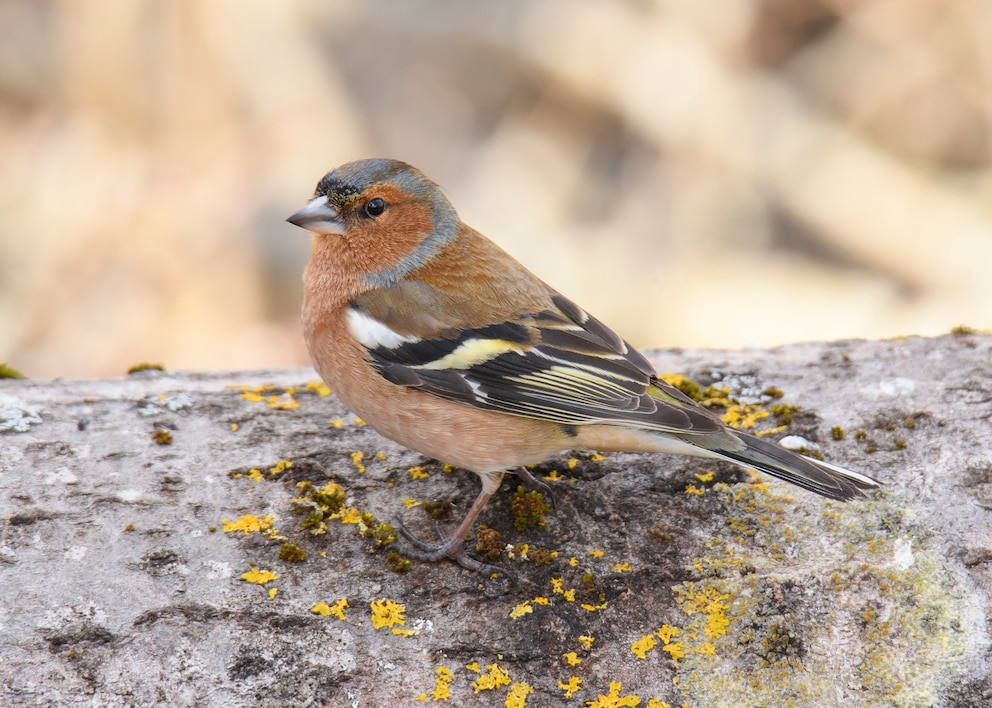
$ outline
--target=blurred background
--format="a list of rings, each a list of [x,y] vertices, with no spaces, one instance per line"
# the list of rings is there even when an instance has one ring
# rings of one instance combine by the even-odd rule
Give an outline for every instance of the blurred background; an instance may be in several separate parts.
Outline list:
[[[120,375],[138,361],[162,362],[170,369],[231,369],[308,363],[299,332],[300,275],[309,253],[308,236],[283,220],[306,202],[323,173],[347,160],[375,156],[408,160],[441,184],[464,218],[638,346],[736,347],[810,340],[944,333],[957,324],[992,327],[992,4],[985,0],[512,0],[496,3],[425,0],[344,2],[329,0],[0,0],[0,359],[32,377]]]

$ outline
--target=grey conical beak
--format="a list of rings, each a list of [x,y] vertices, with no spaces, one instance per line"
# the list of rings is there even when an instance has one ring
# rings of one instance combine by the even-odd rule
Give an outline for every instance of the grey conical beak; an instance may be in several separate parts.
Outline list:
[[[345,230],[340,214],[328,201],[327,195],[314,198],[305,206],[287,218],[288,222],[317,234],[343,234]]]

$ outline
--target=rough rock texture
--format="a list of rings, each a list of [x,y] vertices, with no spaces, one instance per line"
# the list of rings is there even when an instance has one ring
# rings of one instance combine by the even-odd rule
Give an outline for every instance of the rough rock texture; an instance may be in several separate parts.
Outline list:
[[[537,470],[547,476],[556,470],[556,510],[521,532],[514,527],[515,479],[510,479],[481,518],[514,552],[495,560],[518,580],[478,577],[447,561],[397,573],[360,524],[352,507],[392,522],[401,513],[415,532],[430,537],[434,523],[422,506],[405,509],[402,499],[453,503],[441,526],[457,520],[479,490],[474,474],[448,471],[379,437],[354,419],[334,398],[303,386],[315,376],[306,369],[211,375],[142,373],[123,380],[0,382],[0,705],[409,705],[451,693],[448,705],[511,705],[520,696],[533,705],[629,705],[654,706],[825,705],[974,706],[992,702],[989,643],[992,581],[992,336],[962,335],[941,338],[797,345],[766,351],[661,351],[652,356],[660,371],[679,372],[768,409],[783,402],[800,408],[758,421],[757,430],[788,423],[788,431],[818,445],[824,458],[875,476],[886,486],[867,500],[840,505],[720,463],[652,455],[562,456]],[[370,603],[384,599],[405,607],[405,625],[375,627]],[[344,620],[311,611],[321,601],[332,607],[345,597]],[[252,568],[279,576],[263,586],[242,579]],[[348,507],[335,514],[331,481],[341,486]],[[306,514],[294,513],[293,497],[312,499]],[[574,676],[582,685],[567,699],[564,688]],[[305,551],[306,561],[292,562],[293,549]],[[275,386],[256,394],[238,387]]]

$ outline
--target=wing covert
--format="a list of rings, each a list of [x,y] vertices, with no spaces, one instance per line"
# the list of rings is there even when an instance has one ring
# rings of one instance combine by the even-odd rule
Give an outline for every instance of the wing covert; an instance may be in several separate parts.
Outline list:
[[[450,335],[424,339],[410,336],[384,336],[380,328],[388,326],[356,308],[348,323],[359,322],[351,331],[365,345],[373,367],[392,384],[415,387],[439,397],[490,410],[571,425],[599,423],[686,433],[712,433],[723,429],[721,421],[673,387],[657,378],[649,362],[614,332],[557,293],[551,298],[555,308],[520,316],[514,320],[463,330],[450,330]]]

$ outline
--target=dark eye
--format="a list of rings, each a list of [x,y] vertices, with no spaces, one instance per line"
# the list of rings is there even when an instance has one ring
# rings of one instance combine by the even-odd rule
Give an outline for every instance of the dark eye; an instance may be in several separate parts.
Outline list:
[[[380,216],[384,211],[386,207],[386,204],[382,198],[372,198],[365,206],[365,214],[374,218]]]

